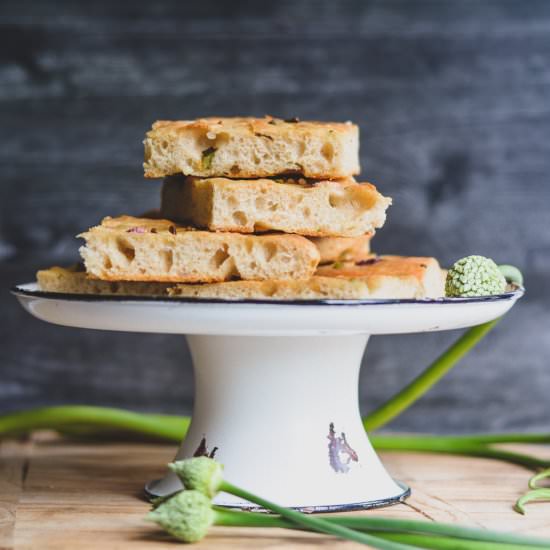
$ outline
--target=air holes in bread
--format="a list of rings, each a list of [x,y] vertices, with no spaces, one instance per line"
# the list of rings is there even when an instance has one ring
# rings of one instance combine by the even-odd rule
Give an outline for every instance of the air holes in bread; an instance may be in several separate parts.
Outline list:
[[[266,297],[271,297],[276,293],[277,287],[276,285],[272,283],[267,282],[263,285],[262,289]]]
[[[130,264],[134,260],[135,256],[135,250],[134,246],[127,241],[123,239],[117,239],[116,243],[118,250],[126,259]]]
[[[320,151],[322,156],[329,162],[333,160],[334,154],[334,148],[332,144],[328,142],[322,146]]]
[[[264,253],[266,261],[269,262],[272,260],[275,255],[277,251],[277,248],[275,244],[271,243],[266,243],[264,246]]]
[[[342,205],[346,200],[346,198],[339,194],[333,193],[332,192],[329,196],[329,203],[331,207],[336,208]]]
[[[364,209],[368,209],[373,207],[376,201],[374,195],[365,195],[357,193],[352,193],[351,204],[356,210]]]
[[[258,197],[257,199],[256,197],[255,204],[256,208],[261,210],[265,208],[266,204],[266,199],[263,197]]]
[[[240,211],[237,211],[233,213],[233,220],[237,225],[244,226],[247,224],[247,218],[244,212]]]
[[[169,249],[166,249],[161,251],[161,258],[165,271],[169,271],[172,269],[173,263],[173,251]]]
[[[213,263],[216,268],[220,268],[225,261],[229,258],[229,254],[227,249],[227,245],[224,245],[224,246],[216,251],[212,258]]]
[[[229,134],[226,132],[221,132],[216,135],[214,146],[218,147],[226,143],[229,141]]]

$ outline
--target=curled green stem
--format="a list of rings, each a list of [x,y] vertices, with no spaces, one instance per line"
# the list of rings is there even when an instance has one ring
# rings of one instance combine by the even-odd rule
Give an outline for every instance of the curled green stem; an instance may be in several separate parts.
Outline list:
[[[544,479],[547,480],[550,478],[550,468],[547,468],[542,471],[538,473],[531,477],[528,483],[529,488],[534,490],[542,488],[548,489],[548,487],[543,487],[539,486],[538,482]]]
[[[508,283],[512,283],[521,286],[523,286],[524,281],[523,276],[520,270],[516,267],[512,265],[506,264],[502,264],[498,266],[500,271]]]
[[[525,516],[525,504],[531,501],[541,501],[539,500],[550,501],[550,489],[546,488],[539,488],[528,492],[518,499],[515,504],[514,509],[521,514]]]
[[[550,500],[550,487],[543,487],[539,486],[539,481],[550,479],[550,467],[545,468],[545,469],[534,475],[529,479],[528,486],[530,490],[519,498],[514,505],[514,510],[523,515],[525,514],[525,504],[531,501],[542,500],[546,501]],[[550,463],[546,465],[550,466]]]

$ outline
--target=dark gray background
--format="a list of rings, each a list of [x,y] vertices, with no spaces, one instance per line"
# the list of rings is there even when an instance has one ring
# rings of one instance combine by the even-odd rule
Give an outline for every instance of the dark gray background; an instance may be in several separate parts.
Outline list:
[[[544,429],[550,419],[550,287],[547,282],[550,270],[550,1],[276,1],[112,2],[2,2],[0,24],[0,157],[2,165],[0,195],[0,408],[5,411],[43,404],[92,403],[168,412],[189,412],[192,401],[192,374],[187,350],[182,337],[99,332],[58,327],[39,322],[23,312],[8,291],[11,285],[33,279],[36,268],[71,262],[78,256],[76,234],[107,215],[137,213],[157,204],[159,184],[142,178],[142,136],[155,119],[244,114],[354,121],[361,126],[363,176],[395,199],[386,225],[373,242],[377,252],[434,255],[446,264],[473,252],[522,267],[529,294],[500,325],[446,380],[390,427],[402,430],[442,431]],[[387,398],[456,338],[458,333],[373,338],[369,347],[360,390],[363,411]]]

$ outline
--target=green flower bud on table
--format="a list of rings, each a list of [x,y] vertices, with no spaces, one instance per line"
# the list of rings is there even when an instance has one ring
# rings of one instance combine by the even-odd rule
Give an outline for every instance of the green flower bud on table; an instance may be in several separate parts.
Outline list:
[[[188,543],[199,541],[205,536],[215,520],[215,513],[212,508],[210,499],[201,492],[192,490],[183,490],[163,502],[148,514],[147,518],[155,522],[174,537]]]
[[[499,269],[496,263],[491,259],[481,256],[473,255],[464,258],[457,261],[448,272],[446,280],[445,289],[446,296],[451,297],[465,297],[482,296],[500,294],[504,293],[506,289],[506,279]]]
[[[195,458],[185,459],[169,464],[169,468],[180,478],[185,488],[199,491],[210,498],[214,497],[218,492],[223,479],[223,466],[211,458],[205,457],[193,457]]]

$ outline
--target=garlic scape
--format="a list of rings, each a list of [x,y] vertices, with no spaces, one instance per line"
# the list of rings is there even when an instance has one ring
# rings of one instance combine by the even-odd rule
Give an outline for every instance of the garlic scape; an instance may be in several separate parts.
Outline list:
[[[521,271],[514,266],[506,264],[497,265],[492,259],[477,255],[472,255],[461,259],[454,263],[447,273],[445,285],[445,293],[447,297],[470,297],[494,295],[505,293],[507,284],[523,285],[523,277]]]
[[[211,498],[220,491],[228,493],[256,504],[279,515],[288,520],[295,526],[309,530],[332,535],[340,538],[357,542],[382,550],[408,550],[415,547],[406,544],[382,539],[372,535],[354,530],[341,525],[332,523],[318,517],[304,514],[292,509],[283,507],[228,482],[222,476],[222,466],[214,460],[207,457],[196,457],[173,462],[169,468],[178,475],[186,490],[193,492],[201,492],[207,499]],[[171,504],[172,498],[158,506],[155,511],[162,515],[164,507]],[[201,513],[200,518],[204,517],[205,513]]]
[[[506,279],[499,269],[496,263],[491,259],[476,255],[472,255],[461,259],[455,262],[447,274],[445,286],[445,292],[447,297],[470,297],[500,294],[504,293],[506,288]]]
[[[147,517],[173,536],[185,542],[196,542],[207,534],[211,526],[264,527],[296,529],[320,532],[363,543],[378,549],[406,549],[423,548],[463,550],[525,550],[529,548],[549,548],[550,541],[517,534],[510,534],[449,524],[414,520],[386,518],[374,516],[327,516],[323,519],[278,506],[231,484],[223,479],[223,466],[210,458],[198,457],[175,462],[170,467],[186,484],[186,488],[158,504]],[[278,515],[230,510],[212,505],[211,499],[219,489],[256,503],[276,513]]]

